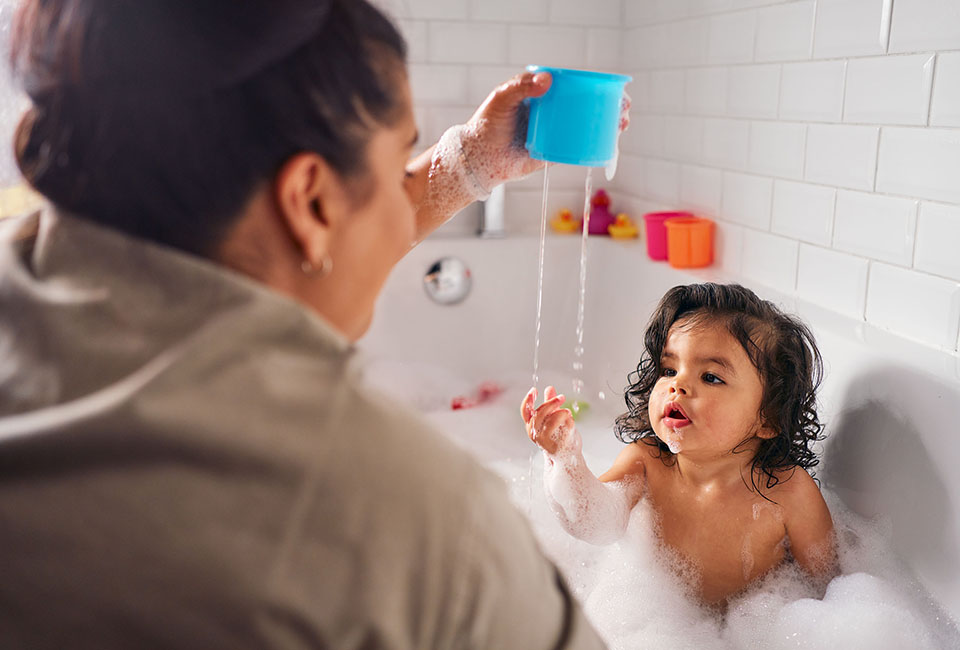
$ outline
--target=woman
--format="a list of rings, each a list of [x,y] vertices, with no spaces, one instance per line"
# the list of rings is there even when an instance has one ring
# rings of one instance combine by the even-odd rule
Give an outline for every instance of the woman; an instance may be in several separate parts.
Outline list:
[[[55,206],[43,214],[1,225],[0,249],[0,646],[40,648],[262,648],[599,647],[598,640],[496,479],[411,414],[362,389],[351,343],[365,331],[387,272],[411,245],[492,184],[534,169],[537,164],[509,145],[521,99],[544,92],[550,80],[521,76],[497,90],[467,125],[448,131],[434,150],[406,164],[415,135],[401,38],[387,20],[363,0],[247,0],[224,14],[222,3],[158,0],[26,0],[17,19],[13,62],[33,102],[17,133],[17,156],[24,175]],[[483,160],[502,166],[484,173]]]

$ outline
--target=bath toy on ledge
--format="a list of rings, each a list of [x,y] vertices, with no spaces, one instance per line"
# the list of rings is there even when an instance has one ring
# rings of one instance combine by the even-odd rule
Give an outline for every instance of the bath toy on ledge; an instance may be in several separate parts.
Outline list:
[[[608,232],[610,236],[616,239],[625,239],[636,238],[638,235],[638,228],[630,217],[624,213],[618,213],[614,222],[608,226]]]
[[[550,221],[551,228],[556,232],[561,233],[570,233],[580,231],[582,222],[573,218],[571,211],[568,209],[564,209],[559,212],[557,216]]]
[[[610,224],[614,223],[615,219],[609,208],[611,201],[606,191],[601,189],[595,193],[591,199],[591,206],[588,230],[590,235],[607,235]]]

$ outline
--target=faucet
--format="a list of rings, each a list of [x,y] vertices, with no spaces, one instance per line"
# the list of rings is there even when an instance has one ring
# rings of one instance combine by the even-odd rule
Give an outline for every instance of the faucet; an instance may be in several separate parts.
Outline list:
[[[505,236],[504,219],[505,185],[501,184],[492,189],[489,197],[484,202],[481,214],[478,235],[482,238],[501,238]]]

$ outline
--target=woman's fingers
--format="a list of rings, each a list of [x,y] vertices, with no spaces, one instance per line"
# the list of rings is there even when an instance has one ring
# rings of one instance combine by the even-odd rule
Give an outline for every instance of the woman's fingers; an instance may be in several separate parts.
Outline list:
[[[540,96],[547,92],[552,82],[552,76],[548,73],[534,73],[527,71],[515,76],[494,90],[485,103],[488,110],[499,112],[513,112],[525,98]]]

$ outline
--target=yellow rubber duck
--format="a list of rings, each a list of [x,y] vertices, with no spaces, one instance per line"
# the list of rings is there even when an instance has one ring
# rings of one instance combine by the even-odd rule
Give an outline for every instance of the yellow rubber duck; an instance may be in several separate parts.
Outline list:
[[[616,239],[626,239],[638,237],[638,230],[636,226],[629,216],[624,213],[618,213],[614,222],[608,226],[608,232],[610,236]]]
[[[559,212],[557,216],[550,221],[551,228],[556,232],[561,233],[571,233],[579,230],[581,226],[581,221],[573,219],[572,212],[568,209],[564,209]]]

